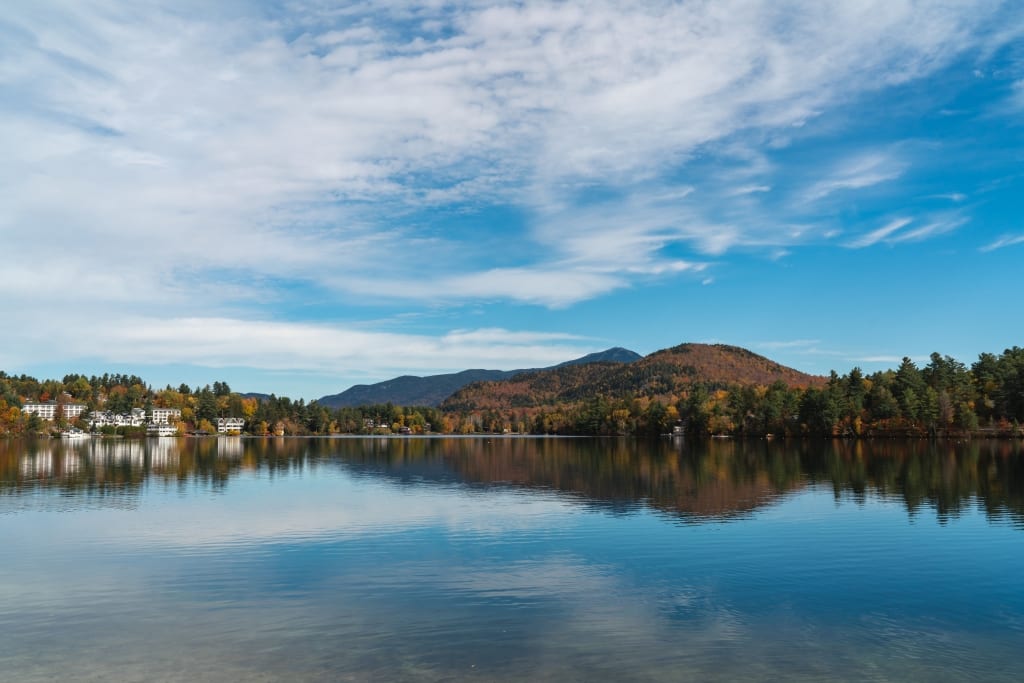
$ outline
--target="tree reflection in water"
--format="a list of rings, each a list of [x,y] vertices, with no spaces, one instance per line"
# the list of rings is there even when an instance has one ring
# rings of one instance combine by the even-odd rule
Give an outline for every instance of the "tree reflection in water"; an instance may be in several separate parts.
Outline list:
[[[244,472],[271,473],[318,467],[342,467],[356,474],[382,476],[399,485],[452,484],[485,487],[519,487],[549,490],[577,499],[579,503],[624,512],[645,506],[688,522],[728,519],[750,513],[786,495],[809,486],[832,486],[837,497],[860,499],[870,495],[902,502],[910,514],[933,508],[941,522],[977,505],[992,519],[1008,520],[1014,527],[1024,529],[1024,456],[1019,442],[1001,440],[947,441],[910,440],[848,441],[642,441],[626,439],[508,438],[288,438],[268,439],[202,438],[198,439],[0,441],[0,497],[18,497],[49,488],[122,506],[145,484],[200,486],[216,491]]]

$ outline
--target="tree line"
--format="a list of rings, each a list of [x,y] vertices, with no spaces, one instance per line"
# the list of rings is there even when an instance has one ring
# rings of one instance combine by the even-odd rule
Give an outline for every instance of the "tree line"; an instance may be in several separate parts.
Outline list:
[[[473,409],[470,404],[460,403],[452,419],[466,430],[528,432],[537,434],[596,435],[652,435],[668,433],[680,425],[689,436],[750,435],[847,437],[960,435],[973,433],[1020,434],[1024,416],[1024,349],[1013,347],[1000,354],[984,353],[969,367],[952,357],[933,353],[922,368],[906,357],[897,368],[868,374],[856,367],[843,376],[833,371],[823,386],[793,387],[779,381],[767,385],[702,382],[698,377],[684,387],[653,384],[651,393],[615,395],[597,393],[577,401],[562,401],[534,407]]]
[[[181,410],[182,428],[214,432],[216,419],[223,417],[242,417],[246,423],[244,432],[253,435],[320,435],[346,433],[361,434],[401,432],[422,433],[444,427],[444,418],[438,410],[430,407],[405,407],[389,404],[333,409],[311,402],[275,396],[247,396],[233,391],[226,381],[193,388],[185,384],[154,389],[138,376],[123,374],[105,374],[101,376],[67,375],[61,380],[40,380],[24,374],[16,376],[0,371],[0,434],[17,435],[35,434],[75,426],[85,429],[88,413],[98,410],[127,414],[133,409],[171,408]],[[46,402],[54,399],[58,404],[79,403],[86,405],[86,411],[76,420],[60,418],[51,424],[21,410],[25,403]],[[120,427],[107,429],[127,436],[143,435],[145,428]]]
[[[688,435],[750,435],[851,437],[979,434],[1020,434],[1024,416],[1024,349],[1015,346],[1000,354],[984,353],[970,367],[951,357],[934,353],[922,368],[906,357],[897,368],[865,375],[858,367],[841,376],[833,371],[824,386],[794,388],[780,381],[767,385],[708,383],[697,379],[682,388],[675,384],[644,394],[597,394],[544,405],[507,408],[477,408],[463,403],[451,410],[383,404],[337,409],[275,395],[256,397],[235,393],[225,381],[194,388],[184,384],[155,390],[136,375],[108,374],[93,376],[70,374],[59,380],[0,374],[0,434],[31,434],[71,425],[63,417],[51,426],[21,410],[25,402],[48,401],[85,403],[87,411],[104,410],[120,413],[157,407],[180,409],[184,426],[209,431],[218,417],[242,417],[246,420],[245,433],[253,435],[305,435],[403,433],[501,433],[591,435],[658,435],[682,426]]]

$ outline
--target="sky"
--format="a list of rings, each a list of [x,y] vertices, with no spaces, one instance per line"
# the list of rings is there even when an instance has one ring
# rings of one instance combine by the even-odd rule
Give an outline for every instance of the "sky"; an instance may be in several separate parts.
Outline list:
[[[617,345],[645,354],[688,341],[736,344],[806,372],[881,370],[937,351],[966,361],[1024,343],[1019,270],[1024,256],[1024,10],[1019,2],[938,0],[625,2],[372,1],[13,0],[0,22],[0,370],[44,377],[111,372],[137,373],[156,387],[226,381],[234,388],[310,399],[398,375],[546,366]]]

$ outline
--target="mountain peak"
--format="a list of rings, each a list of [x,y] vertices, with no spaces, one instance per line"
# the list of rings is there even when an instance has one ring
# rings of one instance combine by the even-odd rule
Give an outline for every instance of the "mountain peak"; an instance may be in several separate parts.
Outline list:
[[[564,367],[569,366],[603,362],[630,363],[640,360],[643,356],[631,350],[626,349],[622,347],[614,347],[601,351],[592,353],[577,359],[564,362],[553,367]]]
[[[632,363],[607,366],[596,362],[583,365],[565,364],[552,368],[524,374],[499,382],[482,382],[465,387],[450,397],[442,406],[446,409],[463,411],[536,407],[576,402],[598,396],[610,397],[630,395],[664,399],[679,395],[695,384],[719,386],[746,385],[769,385],[779,380],[789,386],[816,386],[824,383],[824,379],[789,368],[741,347],[718,344],[687,343],[658,351]]]
[[[520,374],[536,372],[550,368],[503,370],[469,369],[454,373],[425,376],[405,375],[369,385],[355,385],[338,394],[325,396],[318,400],[319,404],[332,408],[391,403],[395,405],[415,406],[438,406],[450,396],[471,383],[506,380]],[[614,347],[553,366],[562,367],[586,365],[596,363],[630,363],[643,358],[638,353],[621,347]]]

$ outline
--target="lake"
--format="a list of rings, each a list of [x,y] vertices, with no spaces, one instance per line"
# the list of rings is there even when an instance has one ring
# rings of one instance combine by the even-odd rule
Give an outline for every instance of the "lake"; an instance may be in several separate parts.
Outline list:
[[[0,681],[346,681],[351,680],[756,681],[1019,681],[1024,667],[1024,452],[1016,442],[697,442],[495,437],[491,438],[179,439],[0,442]]]

